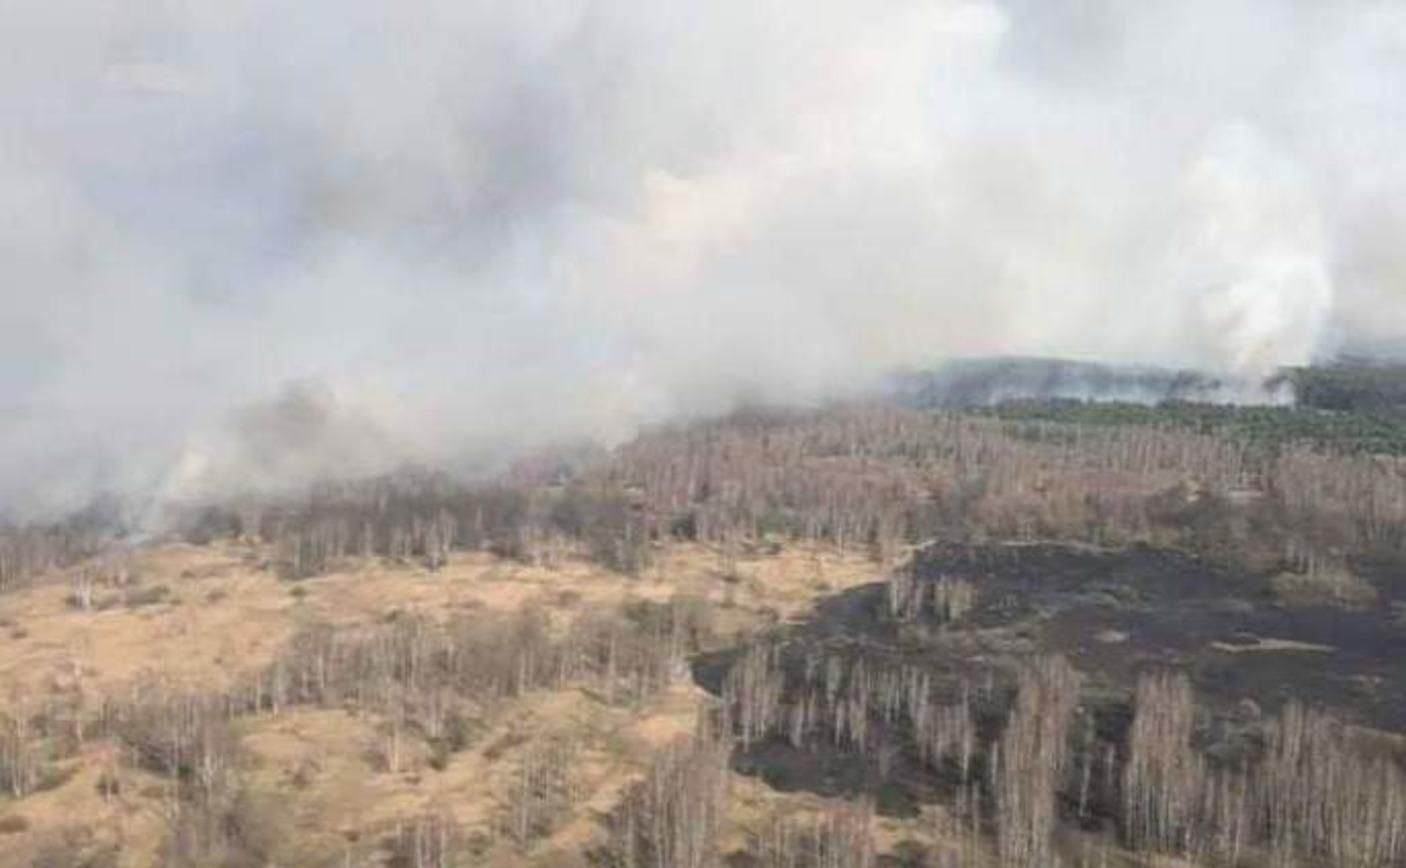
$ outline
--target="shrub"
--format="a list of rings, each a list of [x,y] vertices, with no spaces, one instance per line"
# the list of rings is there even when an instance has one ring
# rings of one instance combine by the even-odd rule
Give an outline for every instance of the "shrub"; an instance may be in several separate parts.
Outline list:
[[[1371,583],[1341,568],[1317,568],[1305,573],[1284,572],[1271,580],[1271,586],[1277,599],[1289,605],[1335,605],[1353,607],[1370,606],[1378,600],[1378,592]]]
[[[0,817],[0,835],[7,835],[20,833],[28,830],[30,825],[28,821],[25,817],[18,815],[13,814]]]
[[[129,591],[126,595],[126,604],[129,609],[133,609],[160,604],[166,600],[171,590],[166,585],[158,585],[150,588],[136,589]]]

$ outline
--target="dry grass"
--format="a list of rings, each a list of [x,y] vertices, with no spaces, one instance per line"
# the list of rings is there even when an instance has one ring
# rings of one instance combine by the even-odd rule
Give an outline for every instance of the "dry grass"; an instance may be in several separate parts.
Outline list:
[[[1270,581],[1277,600],[1288,605],[1334,605],[1354,608],[1371,606],[1378,601],[1378,591],[1370,582],[1342,568],[1322,568],[1303,573],[1282,573]]]
[[[640,773],[653,751],[691,729],[703,697],[691,685],[680,685],[639,710],[609,707],[578,691],[540,692],[515,699],[493,713],[468,749],[452,755],[436,769],[425,746],[410,750],[399,772],[386,771],[371,758],[378,740],[376,720],[336,710],[300,710],[252,722],[244,741],[257,767],[249,782],[253,789],[288,806],[286,839],[295,845],[279,861],[298,865],[355,845],[398,821],[442,810],[469,836],[486,841],[503,864],[513,864],[515,848],[499,838],[498,821],[512,790],[514,770],[527,753],[554,739],[570,738],[578,747],[570,771],[578,779],[580,800],[548,838],[533,843],[525,856],[555,850],[584,852],[605,842],[604,832],[597,818],[615,806],[625,785]]]
[[[69,775],[60,785],[11,804],[9,817],[22,821],[25,828],[5,837],[0,847],[0,868],[19,868],[33,864],[35,854],[83,830],[87,852],[121,844],[120,865],[133,867],[156,864],[155,848],[164,834],[163,798],[166,788],[160,779],[135,769],[119,769],[107,745],[97,745],[68,764]],[[119,781],[116,791],[99,785],[106,777]]]
[[[702,544],[664,547],[644,575],[628,578],[581,559],[538,567],[479,553],[456,553],[439,572],[376,560],[357,562],[340,572],[290,584],[264,569],[267,553],[244,545],[170,545],[137,551],[131,566],[137,582],[126,588],[95,588],[93,609],[72,607],[66,575],[0,597],[0,712],[34,714],[53,704],[95,709],[157,672],[173,681],[216,691],[267,665],[290,636],[310,623],[352,628],[381,622],[398,613],[443,619],[466,610],[513,611],[532,603],[561,625],[589,606],[690,595],[717,604],[717,629],[725,635],[805,613],[820,594],[875,579],[876,567],[864,556],[811,545],[724,555]],[[684,679],[640,708],[614,707],[579,690],[543,691],[516,698],[481,715],[469,747],[436,761],[425,742],[409,738],[397,773],[386,772],[375,756],[381,736],[375,714],[306,707],[240,721],[236,727],[247,759],[240,780],[262,823],[278,826],[279,864],[316,864],[332,854],[372,854],[395,823],[445,809],[476,843],[483,864],[528,864],[588,851],[606,841],[600,818],[612,809],[655,751],[693,731],[704,694]],[[113,743],[99,741],[62,763],[59,785],[0,805],[4,826],[0,868],[30,864],[42,848],[80,855],[119,845],[118,865],[154,865],[171,816],[171,783],[122,762]],[[527,852],[494,838],[495,823],[511,790],[511,771],[526,752],[565,733],[577,742],[573,772],[579,779],[579,805]],[[170,591],[151,605],[128,606],[125,599],[164,585]]]
[[[776,555],[741,556],[733,565],[736,575],[726,579],[718,552],[702,545],[667,547],[644,577],[627,578],[581,559],[553,567],[531,566],[480,553],[458,553],[438,572],[374,561],[358,563],[349,570],[290,584],[259,568],[262,553],[243,547],[170,545],[138,553],[134,570],[142,588],[164,585],[172,589],[162,603],[133,609],[121,605],[85,612],[67,605],[67,584],[60,580],[0,596],[0,622],[12,626],[0,635],[0,696],[30,698],[76,693],[92,697],[119,691],[145,672],[158,670],[176,679],[215,687],[266,663],[298,626],[320,622],[348,626],[377,622],[396,612],[439,616],[476,607],[510,612],[533,600],[563,618],[579,607],[636,598],[663,601],[682,591],[725,605],[723,631],[746,629],[760,617],[792,617],[803,613],[817,596],[816,581],[836,590],[873,579],[874,565],[858,554],[805,546],[788,547]]]

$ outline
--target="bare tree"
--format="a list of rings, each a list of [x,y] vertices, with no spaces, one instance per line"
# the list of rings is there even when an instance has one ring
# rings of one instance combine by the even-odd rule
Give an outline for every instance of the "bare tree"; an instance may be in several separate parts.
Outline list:
[[[872,828],[874,807],[871,801],[833,803],[817,814],[774,816],[753,845],[761,868],[871,868],[875,863],[875,847]]]
[[[1137,687],[1135,716],[1129,740],[1129,758],[1123,777],[1124,810],[1123,817],[1125,837],[1135,848],[1183,852],[1193,843],[1194,823],[1198,809],[1198,796],[1205,774],[1200,758],[1192,751],[1191,740],[1195,711],[1190,682],[1184,675],[1160,673],[1140,677]]]
[[[718,840],[726,810],[728,789],[727,774],[729,747],[705,726],[697,737],[673,744],[659,753],[645,779],[632,790],[614,820],[613,862],[623,868],[712,868],[718,864]]]
[[[1078,703],[1081,677],[1062,658],[1044,658],[1019,673],[1015,703],[1004,733],[993,752],[992,775],[998,813],[998,849],[1003,863],[1014,867],[1052,865],[1052,836],[1056,820],[1056,797],[1068,766],[1068,730]]]

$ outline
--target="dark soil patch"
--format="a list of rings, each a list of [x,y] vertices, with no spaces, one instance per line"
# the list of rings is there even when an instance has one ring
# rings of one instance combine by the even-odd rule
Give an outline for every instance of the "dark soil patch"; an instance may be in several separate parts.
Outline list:
[[[979,587],[978,606],[963,621],[926,636],[887,617],[885,587],[876,582],[823,601],[815,620],[796,629],[800,641],[852,641],[910,658],[937,651],[946,659],[933,663],[949,672],[1033,653],[1063,653],[1097,688],[1130,691],[1139,672],[1155,667],[1185,669],[1203,698],[1231,704],[1248,699],[1271,711],[1290,699],[1330,709],[1355,722],[1392,730],[1406,730],[1406,626],[1389,605],[1367,609],[1280,605],[1270,594],[1269,576],[1232,570],[1179,552],[1142,547],[1113,551],[1049,544],[945,545],[929,547],[914,564],[920,578],[961,577]]]
[[[1241,721],[1275,711],[1289,700],[1329,709],[1346,720],[1389,730],[1406,731],[1406,629],[1389,603],[1373,609],[1280,605],[1271,594],[1268,575],[1230,569],[1180,552],[1143,547],[1115,550],[1051,544],[938,544],[920,552],[912,567],[919,582],[947,576],[971,581],[978,589],[977,606],[958,622],[949,625],[901,623],[889,615],[886,585],[876,582],[823,599],[811,621],[778,627],[768,639],[780,643],[782,666],[796,674],[816,660],[837,656],[874,666],[917,666],[930,675],[935,689],[952,695],[978,684],[983,699],[972,708],[984,743],[998,737],[1009,697],[1010,675],[1022,661],[1041,654],[1062,654],[1085,676],[1084,709],[1104,744],[1120,744],[1131,717],[1131,695],[1140,672],[1171,667],[1188,673],[1215,732],[1234,732]],[[875,794],[884,813],[906,815],[918,804],[940,796],[942,777],[905,772],[921,765],[901,733],[894,733],[883,769],[874,756],[820,747],[795,748],[775,737],[736,753],[737,769],[760,776],[780,789],[803,789],[829,795]],[[693,669],[697,683],[717,695],[741,648],[696,658]],[[1202,746],[1213,753],[1239,749],[1207,742]]]

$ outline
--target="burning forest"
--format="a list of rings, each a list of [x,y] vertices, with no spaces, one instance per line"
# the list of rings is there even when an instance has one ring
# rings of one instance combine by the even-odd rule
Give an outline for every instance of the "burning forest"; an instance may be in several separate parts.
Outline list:
[[[14,0],[0,32],[0,868],[56,868],[1406,868],[1406,208],[1406,10],[1393,2],[1022,0],[662,4],[638,0],[178,3]]]

